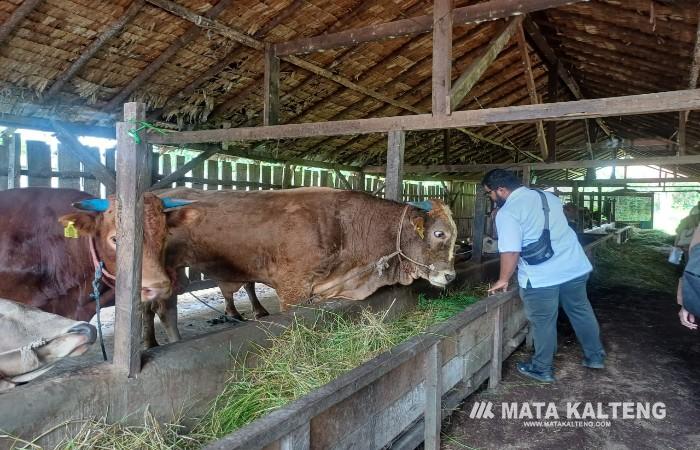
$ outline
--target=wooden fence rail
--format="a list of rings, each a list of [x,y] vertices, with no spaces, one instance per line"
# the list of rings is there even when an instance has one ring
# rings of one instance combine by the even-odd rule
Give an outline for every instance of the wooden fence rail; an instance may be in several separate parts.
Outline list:
[[[380,448],[392,444],[394,448],[413,448],[425,440],[427,448],[439,448],[439,426],[446,414],[490,377],[494,378],[493,386],[500,380],[501,363],[524,340],[525,314],[516,290],[483,299],[455,317],[407,341],[307,395],[206,447],[207,450],[263,449],[291,448],[300,449],[331,449],[350,448],[359,443],[365,448]],[[285,446],[290,441],[296,444],[292,447]]]

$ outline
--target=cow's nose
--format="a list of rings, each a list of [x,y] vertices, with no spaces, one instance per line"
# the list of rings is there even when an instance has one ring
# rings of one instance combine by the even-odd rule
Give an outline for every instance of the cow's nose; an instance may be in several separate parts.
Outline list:
[[[451,282],[455,280],[456,276],[456,274],[454,273],[447,273],[446,275],[445,273],[445,278],[446,282],[450,283]]]
[[[81,322],[69,329],[67,333],[72,333],[81,334],[85,335],[88,339],[88,343],[91,344],[95,342],[97,333],[95,327],[85,322]]]

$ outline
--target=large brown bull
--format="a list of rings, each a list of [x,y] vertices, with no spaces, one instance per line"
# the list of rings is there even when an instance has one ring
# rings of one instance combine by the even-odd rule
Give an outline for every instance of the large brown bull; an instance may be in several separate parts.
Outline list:
[[[442,288],[455,278],[453,249],[457,232],[449,208],[437,200],[428,202],[430,212],[405,204],[377,198],[365,193],[324,188],[303,188],[288,190],[242,192],[232,191],[206,191],[179,188],[162,192],[158,194],[197,201],[190,207],[200,215],[188,225],[174,230],[168,240],[166,262],[168,269],[189,266],[220,282],[227,302],[227,314],[238,315],[231,297],[244,282],[261,282],[276,289],[283,310],[290,306],[316,299],[341,298],[355,300],[364,299],[382,286],[398,283],[409,284],[415,279],[423,278]]]
[[[90,298],[96,265],[100,261],[104,262],[104,275],[101,281],[100,306],[111,306],[114,300],[113,275],[116,271],[116,201],[93,199],[89,194],[71,189],[24,188],[0,191],[0,296],[75,320],[89,321],[95,313],[96,303]],[[180,212],[177,216],[165,211],[163,202],[153,194],[145,194],[144,199],[144,232],[141,297],[143,301],[160,305],[170,297],[172,292],[171,278],[166,271],[163,264],[165,241],[169,227],[179,226],[188,214]],[[70,223],[77,230],[78,238],[64,237],[64,227]],[[169,339],[178,340],[177,328],[167,330]],[[76,211],[72,203],[81,208],[96,209],[101,211]],[[158,310],[166,314],[171,310],[161,306]]]

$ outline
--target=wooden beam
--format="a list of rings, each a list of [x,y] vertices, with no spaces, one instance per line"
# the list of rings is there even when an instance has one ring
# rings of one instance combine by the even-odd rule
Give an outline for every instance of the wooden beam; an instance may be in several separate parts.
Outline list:
[[[556,140],[557,122],[551,121],[547,123],[546,132],[546,142],[548,153],[548,162],[552,162],[556,161]],[[556,68],[550,68],[548,74],[548,99],[550,103],[558,102],[559,80],[558,69]]]
[[[0,27],[0,43],[4,43],[9,36],[16,28],[39,4],[43,0],[24,0],[13,12],[10,16]]]
[[[537,104],[541,103],[538,95],[532,70],[528,47],[525,38],[523,27],[519,25],[516,31],[516,36],[518,43],[520,49],[524,73],[531,104]],[[539,146],[543,159],[548,160],[548,149],[542,120],[535,123],[537,138]]]
[[[548,66],[552,70],[556,69],[556,72],[575,98],[579,100],[584,99],[579,85],[570,73],[560,61],[555,52],[537,26],[529,17],[524,20],[523,25],[534,48],[540,57]],[[601,118],[597,118],[596,122],[606,135],[611,136],[614,134]]]
[[[452,58],[452,20],[453,0],[435,0],[433,9],[433,13],[432,86],[432,108],[431,110],[433,115],[449,115],[451,111],[449,99],[451,86]]]
[[[264,98],[263,118],[264,125],[275,125],[279,123],[280,98],[279,97],[280,71],[280,61],[274,53],[273,47],[267,43],[265,50],[264,79]]]
[[[688,177],[686,178],[675,177],[671,178],[655,178],[605,179],[599,179],[594,181],[574,180],[558,180],[538,179],[535,185],[542,187],[568,187],[576,184],[580,187],[622,187],[634,184],[657,184],[668,185],[668,187],[679,187],[676,183],[700,183],[700,177]]]
[[[71,80],[106,43],[114,37],[135,17],[145,4],[145,0],[134,0],[121,17],[114,22],[107,26],[104,32],[88,46],[82,54],[57,78],[43,97],[43,102],[54,96],[59,92],[67,82]]]
[[[698,23],[696,33],[696,37],[693,54],[693,59],[691,65],[689,79],[689,88],[694,90],[697,86],[698,78],[700,71],[700,8],[698,11]],[[687,152],[686,129],[690,111],[681,111],[679,115],[678,140],[679,155],[685,155]]]
[[[403,168],[405,145],[405,131],[389,131],[388,136],[387,161],[385,176],[385,198],[391,200],[402,201],[403,189]]]
[[[502,30],[489,43],[483,52],[475,61],[471,63],[453,85],[450,94],[450,105],[452,110],[457,110],[460,104],[485,72],[490,65],[507,45],[511,38],[522,22],[522,15],[512,19],[504,25]]]
[[[331,122],[291,124],[272,126],[207,130],[169,133],[165,135],[149,135],[149,141],[156,144],[175,144],[311,137],[376,133],[387,132],[393,130],[424,130],[469,127],[479,127],[507,123],[528,123],[543,120],[567,120],[588,118],[669,112],[687,109],[700,109],[700,89],[658,93],[553,103],[534,105],[527,105],[453,112],[452,115],[443,117],[426,114],[337,121]]]
[[[221,153],[222,149],[217,146],[213,146],[207,150],[204,151],[170,174],[166,176],[159,181],[150,186],[149,191],[165,188],[177,181],[188,172],[197,166],[201,164],[210,157],[217,153]]]
[[[137,89],[146,82],[166,63],[181,49],[201,35],[201,30],[197,25],[192,25],[184,34],[171,43],[169,47],[164,51],[142,71],[117,94],[107,102],[103,109],[109,111],[116,109]],[[217,16],[225,9],[229,6],[232,0],[220,0],[217,4],[212,7],[205,13],[204,17],[209,18],[213,18]],[[155,0],[146,0],[150,3],[154,3]]]
[[[429,32],[433,29],[433,18],[431,14],[380,24],[363,27],[345,31],[296,40],[276,45],[277,55],[282,56],[307,53],[355,45],[362,43],[413,35]],[[455,26],[498,19],[561,6],[578,2],[582,0],[530,0],[526,2],[514,0],[493,0],[453,10],[453,22]]]
[[[690,155],[681,157],[676,156],[647,158],[621,159],[561,161],[553,163],[520,163],[452,165],[404,165],[404,173],[432,173],[451,172],[455,173],[486,172],[493,169],[519,170],[524,167],[528,167],[532,170],[555,170],[617,166],[666,166],[700,164],[700,155]],[[368,166],[363,169],[368,174],[382,174],[385,168],[381,166]]]
[[[190,21],[200,27],[210,30],[230,39],[257,50],[261,50],[265,47],[264,43],[230,27],[218,21],[199,15],[192,11],[169,0],[146,0],[150,3],[160,7],[182,18]],[[285,61],[319,76],[336,82],[352,90],[363,94],[380,101],[414,113],[420,113],[424,111],[368,88],[362,86],[344,77],[337,75],[331,71],[292,55],[279,58]],[[234,98],[219,106],[212,112],[212,116],[228,109],[238,99]],[[468,130],[459,130],[464,133],[477,139],[486,140],[483,136]],[[514,150],[502,143],[496,143],[495,145]],[[511,3],[518,3],[511,0],[494,0],[500,3],[504,1]],[[532,0],[533,4],[538,2],[547,3],[540,0]],[[431,30],[432,28],[432,16],[425,16],[431,18]],[[489,10],[481,13],[486,13],[490,14]]]
[[[76,124],[68,122],[54,120],[20,116],[7,114],[0,114],[0,125],[16,128],[23,128],[35,130],[54,132],[53,123],[57,123],[63,128],[72,134],[80,136],[85,136],[100,137],[108,139],[116,139],[115,127]]]
[[[135,376],[141,371],[141,347],[142,343],[141,306],[142,256],[144,213],[144,200],[143,195],[150,183],[150,166],[152,158],[145,139],[138,143],[128,134],[133,122],[145,121],[145,105],[141,103],[126,103],[124,107],[124,122],[118,122],[117,127],[118,140],[116,165],[118,181],[116,191],[116,195],[119,206],[117,210],[117,265],[119,269],[116,274],[115,295],[114,355],[113,362],[117,369],[125,372],[130,378]]]
[[[82,162],[86,170],[93,174],[98,181],[104,185],[108,191],[116,189],[116,174],[101,163],[99,155],[94,151],[84,146],[79,142],[78,138],[56,121],[51,121],[57,138],[61,141],[65,148],[70,150],[76,158]]]
[[[349,190],[353,190],[353,189],[352,185],[348,182],[347,178],[337,169],[333,169],[336,175],[345,189]]]

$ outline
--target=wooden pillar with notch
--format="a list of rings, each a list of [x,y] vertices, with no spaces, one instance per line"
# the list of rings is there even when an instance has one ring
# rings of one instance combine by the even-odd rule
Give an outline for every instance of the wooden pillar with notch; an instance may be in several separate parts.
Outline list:
[[[279,111],[280,107],[279,98],[280,66],[280,60],[275,53],[274,46],[268,43],[265,48],[264,81],[264,126],[279,124]]]
[[[115,300],[116,312],[114,332],[114,365],[132,377],[136,376],[141,370],[142,327],[141,322],[141,290],[144,205],[143,195],[150,185],[150,165],[152,160],[145,137],[145,131],[138,132],[138,139],[129,135],[129,129],[146,118],[146,108],[144,103],[125,103],[124,108],[124,122],[117,122],[116,196],[117,200],[117,252],[116,259],[119,269],[116,277]]]
[[[451,86],[452,58],[452,50],[453,0],[435,0],[433,10],[433,56],[432,79],[432,114],[436,116],[442,116],[451,114],[450,95]]]
[[[21,145],[21,134],[13,132],[9,143],[8,154],[8,170],[7,187],[8,189],[19,188],[20,186],[21,165],[20,161]]]
[[[397,130],[388,132],[388,140],[387,159],[385,185],[385,198],[391,200],[402,201],[403,188],[403,172],[405,141],[405,131],[401,130]]]
[[[548,121],[546,124],[546,143],[548,155],[547,161],[552,162],[556,162],[556,139],[557,121]],[[558,99],[559,79],[558,68],[556,67],[549,67],[548,76],[548,103],[556,103]]]
[[[528,187],[530,187],[531,181],[531,167],[527,165],[525,165],[521,168],[523,168],[522,173],[522,182],[523,186]]]
[[[483,186],[479,185],[476,188],[476,193],[474,211],[474,215],[472,231],[472,254],[471,261],[477,263],[481,263],[483,250],[483,242],[485,231],[486,218],[487,200]]]

